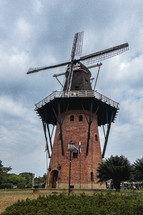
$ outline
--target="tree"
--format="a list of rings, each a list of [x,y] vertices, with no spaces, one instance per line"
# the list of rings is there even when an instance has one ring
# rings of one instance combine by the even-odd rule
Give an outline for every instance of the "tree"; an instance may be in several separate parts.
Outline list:
[[[137,159],[133,164],[133,180],[138,181],[143,181],[143,158],[139,159]]]
[[[38,176],[40,177],[35,177],[34,182],[34,184],[39,186],[39,187],[43,185],[45,186],[46,181],[47,177],[47,176],[46,172],[42,177]]]
[[[112,156],[99,164],[97,171],[97,178],[99,179],[98,182],[102,183],[107,181],[111,179],[114,187],[115,187],[116,191],[120,191],[120,184],[122,181],[126,181],[130,179],[131,171],[131,167],[130,163],[127,158],[126,158],[123,156]]]
[[[7,174],[6,181],[6,183],[11,183],[16,186],[17,186],[22,183],[23,184],[25,185],[26,183],[26,179],[20,175],[17,175],[13,173],[9,174]]]
[[[18,174],[23,177],[24,179],[25,177],[26,183],[27,184],[25,184],[27,188],[33,187],[32,186],[33,173],[25,172]]]
[[[2,161],[0,159],[0,187],[1,185],[2,184],[6,182],[7,175],[9,175],[7,173],[13,168],[9,167],[5,167],[2,165]]]

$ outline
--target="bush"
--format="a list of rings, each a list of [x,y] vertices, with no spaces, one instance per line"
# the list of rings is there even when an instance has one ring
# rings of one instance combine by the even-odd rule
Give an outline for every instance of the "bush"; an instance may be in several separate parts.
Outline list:
[[[22,189],[26,188],[25,187],[25,183],[18,183],[17,188]]]
[[[12,189],[13,188],[13,184],[11,183],[2,183],[0,186],[1,189]]]
[[[108,193],[106,194],[95,194],[92,196],[88,196],[84,194],[82,194],[79,196],[74,195],[68,196],[64,194],[56,195],[44,196],[40,196],[36,199],[32,200],[27,199],[24,201],[19,201],[6,209],[7,210],[0,215],[36,215],[34,214],[41,215],[45,215],[49,214],[54,215],[60,214],[61,215],[113,215],[142,215],[143,213],[143,198],[140,194],[136,195],[134,194],[124,195],[120,195]]]

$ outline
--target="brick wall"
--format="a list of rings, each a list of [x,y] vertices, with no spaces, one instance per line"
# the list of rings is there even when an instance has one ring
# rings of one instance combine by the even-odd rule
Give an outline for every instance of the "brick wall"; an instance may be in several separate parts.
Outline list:
[[[79,140],[81,143],[81,152],[77,158],[73,158],[72,154],[71,175],[71,185],[74,185],[74,188],[85,188],[90,189],[97,188],[101,188],[99,184],[97,184],[96,174],[96,170],[99,164],[102,160],[100,145],[100,141],[99,136],[97,122],[97,116],[94,114],[92,114],[92,121],[90,134],[89,149],[87,157],[86,155],[86,151],[88,131],[88,124],[85,115],[82,110],[69,110],[66,114],[62,113],[61,117],[64,121],[62,127],[63,136],[64,156],[62,156],[60,136],[60,129],[58,123],[57,125],[54,142],[52,154],[49,167],[52,169],[48,173],[47,183],[47,187],[52,187],[54,183],[57,188],[68,188],[69,178],[69,163],[70,153],[68,149],[68,143],[72,140],[75,144],[75,146],[78,150],[79,146]],[[89,113],[90,112],[86,111],[86,116],[89,121]],[[72,114],[74,117],[74,121],[69,121]],[[83,118],[83,121],[79,121],[79,117],[81,114]],[[58,166],[62,167],[59,171]]]

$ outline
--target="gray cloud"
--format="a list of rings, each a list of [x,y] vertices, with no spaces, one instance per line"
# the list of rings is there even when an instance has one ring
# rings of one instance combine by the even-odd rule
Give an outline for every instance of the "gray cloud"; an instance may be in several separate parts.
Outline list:
[[[137,158],[141,157],[143,149],[142,143],[143,135],[141,130],[143,123],[142,109],[143,101],[143,89],[142,85],[143,75],[142,71],[143,63],[143,45],[142,41],[143,35],[143,24],[142,16],[143,4],[141,0],[126,2],[122,0],[118,1],[111,0],[107,1],[96,1],[92,0],[88,1],[77,1],[73,0],[67,3],[67,1],[25,0],[24,2],[7,0],[0,2],[0,85],[0,143],[1,145],[0,158],[6,166],[11,165],[15,172],[29,171],[34,172],[38,175],[42,175],[46,170],[44,148],[45,142],[41,122],[34,111],[34,104],[42,99],[55,90],[60,90],[60,86],[52,76],[54,73],[63,72],[65,68],[59,68],[31,75],[26,75],[28,68],[55,64],[69,60],[73,37],[75,32],[84,31],[83,55],[114,46],[128,41],[130,45],[130,50],[122,55],[104,61],[101,70],[97,86],[97,90],[113,100],[120,102],[120,110],[115,124],[112,125],[112,130],[109,139],[106,156],[108,157],[112,154],[123,154],[133,161]],[[97,73],[96,69],[92,69],[93,77]]]

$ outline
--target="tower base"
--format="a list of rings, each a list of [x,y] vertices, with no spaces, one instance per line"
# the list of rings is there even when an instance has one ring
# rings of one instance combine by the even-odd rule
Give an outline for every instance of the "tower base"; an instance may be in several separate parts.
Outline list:
[[[72,189],[83,190],[93,190],[93,189],[97,190],[95,189],[100,190],[98,189],[102,190],[101,189],[103,190],[106,189],[106,185],[104,184],[100,185],[102,184],[75,184],[73,185],[71,184]],[[69,184],[57,184],[56,187],[56,189],[69,189]],[[48,186],[45,187],[48,188]]]

